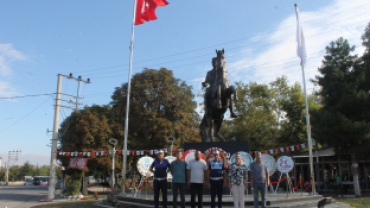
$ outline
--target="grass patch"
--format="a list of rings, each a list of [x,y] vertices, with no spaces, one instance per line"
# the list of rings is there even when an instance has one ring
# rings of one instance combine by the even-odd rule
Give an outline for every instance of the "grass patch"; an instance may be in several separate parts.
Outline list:
[[[33,207],[42,208],[91,208],[91,207],[93,203],[97,203],[99,201],[76,201],[74,202],[64,202],[48,204],[35,206]]]
[[[341,202],[349,204],[352,207],[363,207],[370,208],[370,197],[360,197],[358,198],[337,198],[334,200]]]

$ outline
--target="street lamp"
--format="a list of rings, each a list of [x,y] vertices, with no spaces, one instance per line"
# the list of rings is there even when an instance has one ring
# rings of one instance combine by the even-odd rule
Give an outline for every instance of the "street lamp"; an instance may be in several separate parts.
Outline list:
[[[176,138],[172,136],[169,136],[165,139],[168,139],[166,140],[172,142],[171,147],[171,155],[172,157],[173,147],[173,143],[176,139]]]
[[[112,161],[112,172],[111,176],[112,186],[112,191],[114,190],[115,178],[114,169],[115,171],[115,147],[118,141],[116,140],[118,139],[111,138],[110,140],[109,138],[109,143],[113,145]]]

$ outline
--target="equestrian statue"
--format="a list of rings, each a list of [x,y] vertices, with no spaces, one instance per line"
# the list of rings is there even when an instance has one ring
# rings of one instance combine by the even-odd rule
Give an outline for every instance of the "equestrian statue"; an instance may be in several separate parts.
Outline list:
[[[234,86],[230,86],[224,53],[224,49],[222,50],[216,50],[217,56],[212,59],[212,63],[213,69],[208,71],[204,82],[202,82],[202,86],[206,88],[204,98],[204,102],[205,112],[202,121],[200,125],[200,134],[203,142],[214,142],[214,137],[218,138],[219,140],[224,141],[224,139],[219,132],[222,126],[224,115],[228,107],[230,111],[230,117],[235,118],[238,116],[234,113],[234,103],[237,99],[237,95],[236,90]]]

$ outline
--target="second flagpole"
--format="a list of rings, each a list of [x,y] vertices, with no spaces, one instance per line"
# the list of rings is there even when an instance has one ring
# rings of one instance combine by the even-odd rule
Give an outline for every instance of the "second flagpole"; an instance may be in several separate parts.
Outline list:
[[[135,20],[136,14],[137,0],[134,0],[134,5],[133,18],[132,29],[131,42],[130,49],[129,68],[128,84],[127,95],[127,102],[126,111],[125,124],[124,137],[123,156],[122,181],[121,192],[122,193],[120,194],[125,195],[125,186],[124,182],[126,181],[126,177],[127,151],[127,144],[128,134],[129,114],[130,95],[131,87],[131,82],[132,66],[133,52],[134,46],[133,48],[134,36],[134,32]]]

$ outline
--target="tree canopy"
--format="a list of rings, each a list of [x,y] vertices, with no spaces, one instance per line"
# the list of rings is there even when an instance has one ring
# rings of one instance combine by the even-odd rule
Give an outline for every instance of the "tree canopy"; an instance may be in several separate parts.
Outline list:
[[[197,105],[193,98],[192,88],[182,81],[173,77],[173,72],[162,67],[160,70],[150,69],[146,69],[142,72],[134,75],[131,81],[130,112],[129,117],[128,150],[144,150],[164,148],[170,144],[165,138],[171,135],[177,138],[175,145],[182,146],[183,142],[200,141],[198,130],[198,126],[199,116],[195,110]],[[59,150],[67,152],[96,151],[109,150],[113,147],[107,142],[111,138],[115,138],[119,141],[115,149],[123,149],[123,142],[127,96],[127,88],[128,84],[124,83],[121,87],[117,87],[114,91],[112,97],[112,102],[105,106],[96,106],[86,107],[82,110],[73,113],[68,118],[63,121],[59,132],[65,132],[63,136],[60,140]],[[70,174],[89,175],[108,175],[111,165],[111,159],[106,156],[101,157],[91,157],[88,162],[87,166],[87,170],[67,170],[66,172]],[[122,165],[122,156],[118,156],[115,163],[116,172],[121,173]],[[68,166],[69,158],[58,155],[64,166]],[[133,164],[132,158],[128,157],[128,162]]]

